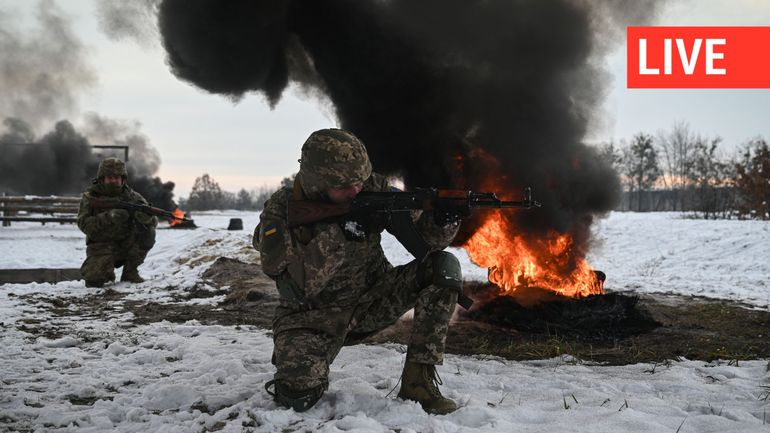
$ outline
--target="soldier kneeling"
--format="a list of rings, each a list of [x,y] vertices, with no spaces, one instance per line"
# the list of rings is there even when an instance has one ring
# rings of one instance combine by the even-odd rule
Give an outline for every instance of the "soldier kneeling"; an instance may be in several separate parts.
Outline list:
[[[418,402],[428,413],[447,414],[457,409],[455,402],[443,396],[439,389],[440,382],[435,366],[442,363],[447,331],[462,285],[460,264],[452,254],[442,251],[456,235],[460,224],[457,219],[431,212],[423,212],[415,222],[416,229],[433,249],[427,259],[393,267],[388,261],[380,244],[383,227],[372,221],[327,221],[289,228],[286,211],[289,200],[310,200],[331,203],[346,203],[362,191],[390,191],[391,187],[384,176],[373,172],[364,144],[350,132],[337,129],[315,131],[303,145],[299,171],[293,188],[284,188],[275,193],[266,204],[254,237],[254,245],[260,252],[263,271],[275,280],[280,297],[273,324],[275,377],[266,386],[278,404],[300,411],[308,410],[320,399],[328,386],[329,367],[343,346],[360,340],[393,324],[407,311],[414,308],[413,328],[407,352],[399,398]]]
[[[155,244],[155,228],[158,222],[156,217],[142,212],[133,212],[118,208],[108,209],[92,207],[91,203],[94,199],[120,201],[147,205],[147,201],[127,185],[127,170],[124,162],[114,158],[107,158],[100,163],[97,174],[92,186],[82,195],[77,221],[79,229],[86,234],[86,259],[80,269],[87,287],[102,287],[105,283],[115,281],[114,269],[123,266],[121,281],[139,283],[144,281],[138,272],[138,266],[143,263],[147,253]]]

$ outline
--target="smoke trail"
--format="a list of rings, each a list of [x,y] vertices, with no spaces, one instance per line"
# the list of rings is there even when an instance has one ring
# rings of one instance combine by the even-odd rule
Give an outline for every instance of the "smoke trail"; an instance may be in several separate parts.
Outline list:
[[[377,171],[403,176],[408,187],[426,185],[480,189],[494,183],[496,188],[514,192],[529,184],[545,205],[541,211],[515,214],[518,224],[537,236],[550,229],[572,233],[582,249],[588,238],[592,217],[612,209],[619,198],[620,184],[617,175],[582,141],[603,98],[609,76],[599,68],[598,58],[612,46],[605,38],[614,38],[629,20],[649,19],[657,2],[647,1],[636,7],[620,1],[556,0],[540,2],[525,0],[394,0],[266,1],[164,0],[160,7],[159,24],[171,69],[178,77],[208,91],[236,99],[249,92],[261,92],[275,105],[290,80],[321,89],[333,101],[340,124],[364,139]],[[469,221],[467,236],[478,222]]]
[[[36,15],[37,31],[23,31],[13,25],[20,19],[17,15],[0,10],[0,117],[5,119],[0,130],[0,192],[15,194],[78,194],[89,186],[101,159],[108,156],[123,157],[123,153],[94,153],[91,144],[129,145],[129,183],[149,200],[160,206],[173,207],[173,184],[154,177],[160,165],[158,152],[141,132],[138,122],[115,121],[92,113],[85,116],[85,125],[79,132],[69,120],[59,120],[77,112],[78,94],[96,85],[96,76],[88,62],[83,44],[72,30],[71,23],[50,0],[44,0],[37,3]],[[101,26],[113,28],[115,36],[137,33],[153,14],[152,9],[153,0],[145,0],[142,4],[120,5],[104,0],[100,7],[102,18],[133,10],[135,15],[127,15],[121,25],[115,21],[103,21]],[[40,137],[37,133],[58,119],[53,129]],[[127,23],[135,23],[133,31]]]
[[[52,1],[46,0],[38,2],[35,16],[37,25],[35,31],[23,32],[15,25],[19,17],[9,12],[0,11],[0,96],[0,118],[13,117],[24,119],[36,130],[74,112],[77,104],[77,94],[81,91],[93,87],[96,83],[96,76],[86,61],[86,50],[81,42],[72,31],[70,20],[61,13]]]
[[[161,161],[158,151],[150,145],[146,136],[140,132],[141,124],[137,121],[122,121],[106,118],[94,113],[88,113],[85,117],[84,133],[93,144],[102,144],[128,146],[130,153],[127,168],[132,177],[150,177],[157,173],[160,167]],[[114,155],[123,159],[123,154]]]
[[[132,40],[142,47],[150,47],[158,43],[158,32],[156,24],[156,11],[160,0],[135,0],[131,1],[117,0],[98,0],[96,4],[100,30],[112,40],[119,40],[128,39]]]

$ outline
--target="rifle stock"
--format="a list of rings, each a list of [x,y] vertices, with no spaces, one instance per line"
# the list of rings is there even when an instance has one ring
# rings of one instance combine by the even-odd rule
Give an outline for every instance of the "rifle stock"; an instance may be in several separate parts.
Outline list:
[[[292,228],[303,225],[321,221],[347,214],[351,211],[351,203],[337,204],[306,200],[292,200],[289,202],[288,215],[288,226]]]

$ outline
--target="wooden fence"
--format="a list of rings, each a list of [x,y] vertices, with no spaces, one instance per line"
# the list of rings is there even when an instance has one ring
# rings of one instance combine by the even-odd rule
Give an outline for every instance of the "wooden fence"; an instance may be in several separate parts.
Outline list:
[[[10,196],[0,195],[0,220],[4,227],[10,226],[12,222],[38,222],[43,224],[48,223],[76,223],[76,218],[79,208],[80,197],[64,196]]]

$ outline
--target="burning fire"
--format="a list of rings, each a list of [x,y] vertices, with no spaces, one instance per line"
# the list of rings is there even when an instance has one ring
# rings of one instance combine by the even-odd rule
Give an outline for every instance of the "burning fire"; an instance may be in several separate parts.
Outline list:
[[[179,219],[173,218],[169,221],[169,226],[173,227],[181,223],[182,223],[182,218],[186,217],[183,211],[177,207],[173,212],[173,215]]]
[[[489,270],[489,281],[501,288],[504,294],[512,295],[518,288],[535,287],[552,291],[563,296],[577,298],[604,293],[603,284],[583,257],[575,257],[572,247],[573,240],[570,235],[550,232],[546,238],[534,240],[517,235],[517,230],[498,212],[490,212],[486,220],[464,245],[474,263]]]

